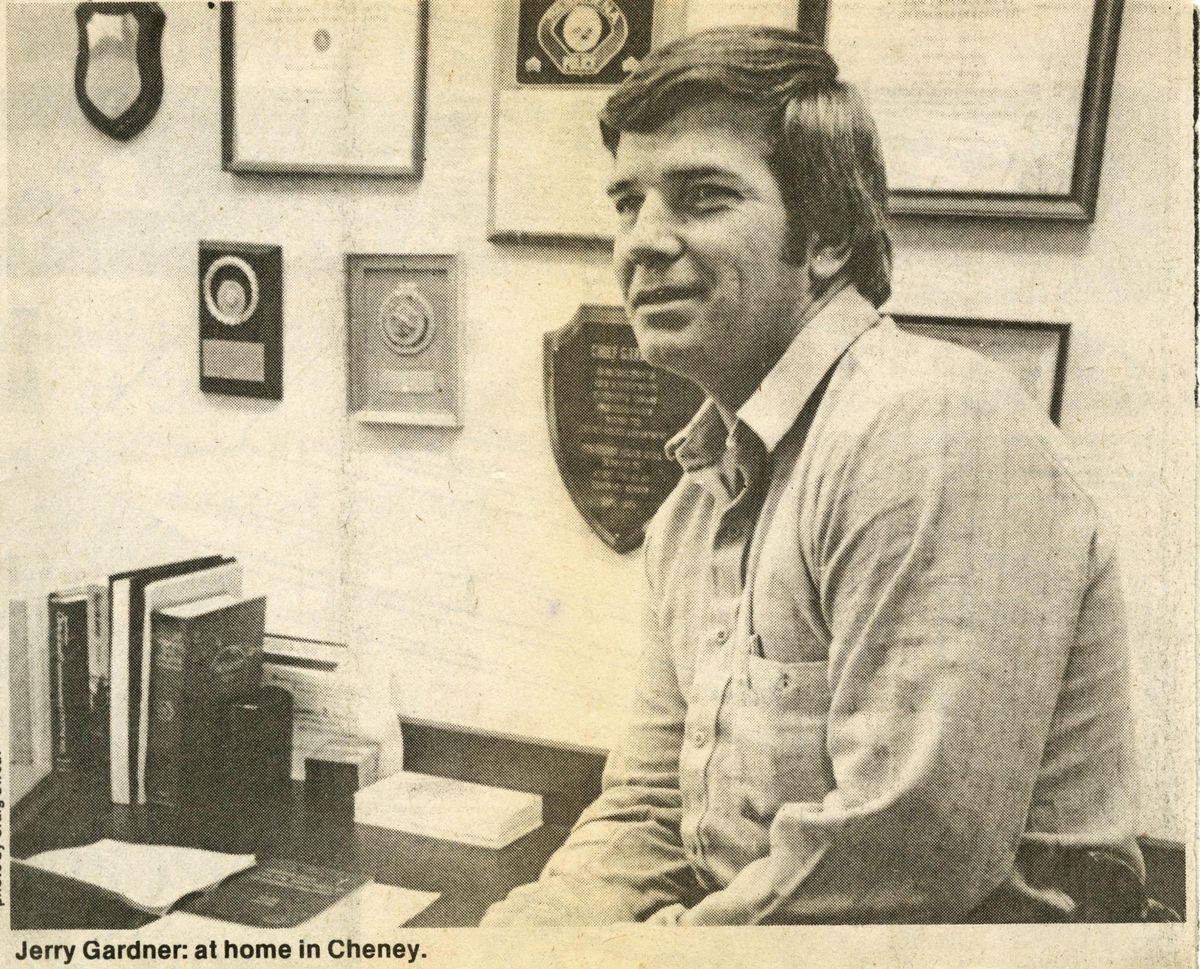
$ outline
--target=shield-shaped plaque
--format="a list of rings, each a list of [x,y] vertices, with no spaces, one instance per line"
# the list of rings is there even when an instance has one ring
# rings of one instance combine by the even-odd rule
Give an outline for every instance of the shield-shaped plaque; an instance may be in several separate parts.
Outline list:
[[[623,554],[641,546],[646,525],[680,478],[680,467],[664,455],[664,443],[682,428],[703,403],[704,394],[692,383],[648,365],[640,356],[631,327],[621,307],[583,305],[569,325],[545,336],[545,381],[546,407],[553,452],[569,495],[593,531],[614,550]]]
[[[161,44],[165,15],[158,3],[138,2],[84,2],[77,6],[78,48],[75,76],[75,92],[83,113],[96,128],[115,139],[128,140],[143,130],[155,115],[161,103],[163,88]]]

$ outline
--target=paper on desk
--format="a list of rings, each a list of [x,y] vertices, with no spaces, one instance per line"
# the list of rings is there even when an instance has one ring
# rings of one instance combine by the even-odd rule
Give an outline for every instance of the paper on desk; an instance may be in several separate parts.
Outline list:
[[[233,874],[255,865],[255,855],[234,855],[177,846],[136,844],[104,839],[90,845],[44,852],[19,862],[23,864],[83,882],[119,896],[133,906],[148,912],[164,913],[186,895],[209,888]]]
[[[331,938],[339,934],[353,935],[361,928],[383,927],[394,928],[404,925],[436,900],[440,893],[418,891],[377,883],[367,883],[314,918],[287,931],[294,933],[304,931],[310,939],[326,933]],[[175,912],[146,927],[141,932],[157,935],[161,932],[191,932],[203,929],[211,933],[218,928],[228,930],[231,923],[183,912]]]

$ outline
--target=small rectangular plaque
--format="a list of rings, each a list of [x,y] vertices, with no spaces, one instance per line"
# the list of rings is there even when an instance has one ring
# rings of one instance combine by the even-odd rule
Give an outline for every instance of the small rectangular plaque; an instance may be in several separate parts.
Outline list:
[[[385,370],[380,373],[380,383],[383,388],[391,393],[404,394],[436,394],[439,389],[439,383],[436,372],[431,370],[421,371],[405,371]]]
[[[201,391],[237,396],[281,400],[283,391],[282,372],[282,252],[280,246],[235,242],[200,241],[198,261],[199,372]]]
[[[203,377],[245,381],[263,381],[265,376],[265,351],[262,345],[236,341],[215,339],[206,339],[201,342],[202,364],[202,373]]]
[[[348,332],[348,405],[350,413],[364,423],[396,423],[442,427],[458,427],[457,273],[454,255],[350,254],[346,255]]]

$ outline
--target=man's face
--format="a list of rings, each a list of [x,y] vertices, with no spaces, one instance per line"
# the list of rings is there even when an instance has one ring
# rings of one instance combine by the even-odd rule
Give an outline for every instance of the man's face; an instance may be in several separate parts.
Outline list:
[[[689,106],[650,133],[625,132],[620,137],[609,193],[619,214],[613,262],[642,355],[647,361],[696,382],[719,402],[735,408],[744,402],[787,347],[811,302],[807,265],[784,262],[788,221],[779,187],[765,160],[763,141],[747,118],[746,105],[722,99]]]

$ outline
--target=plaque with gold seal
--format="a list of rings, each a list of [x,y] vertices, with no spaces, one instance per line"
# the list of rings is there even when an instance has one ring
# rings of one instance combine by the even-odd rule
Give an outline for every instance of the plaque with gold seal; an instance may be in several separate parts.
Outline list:
[[[351,415],[360,423],[407,425],[458,428],[457,270],[455,256],[435,254],[350,254],[346,256],[348,329],[348,402]]]

